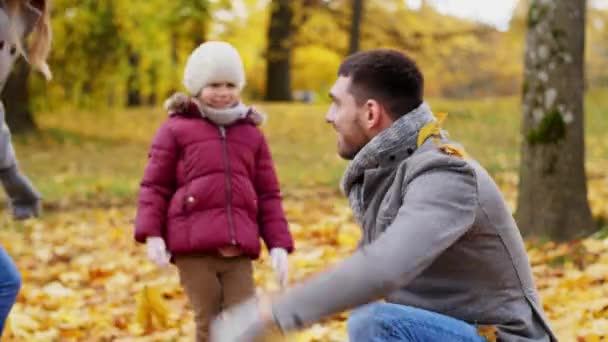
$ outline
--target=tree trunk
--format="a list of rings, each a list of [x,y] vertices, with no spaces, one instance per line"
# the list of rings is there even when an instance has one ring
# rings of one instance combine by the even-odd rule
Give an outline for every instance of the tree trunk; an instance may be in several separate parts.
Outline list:
[[[268,32],[268,42],[266,54],[267,63],[266,78],[266,100],[271,101],[288,101],[292,100],[290,67],[293,41],[293,10],[292,5],[289,0],[273,0],[271,3],[271,17]]]
[[[209,4],[207,1],[195,0],[192,4],[194,10],[194,14],[191,18],[190,36],[194,45],[193,49],[197,47],[203,43],[207,40],[207,26],[210,21]]]
[[[172,29],[171,34],[170,48],[171,50],[171,65],[176,71],[179,66],[179,58],[178,54],[179,46],[178,47],[179,33]],[[172,85],[169,89],[166,94],[159,94],[164,97],[168,97],[175,93],[179,89],[175,87],[180,83],[180,76],[178,76],[178,73],[171,73],[171,85]],[[161,98],[161,103],[163,100]]]
[[[543,236],[558,240],[566,240],[582,236],[593,231],[594,226],[588,202],[584,159],[584,115],[583,111],[584,93],[584,76],[585,0],[558,0],[554,1],[532,0],[530,4],[526,42],[524,85],[523,90],[522,150],[518,204],[516,218],[523,233],[527,235]]]
[[[363,9],[363,0],[353,0],[352,5],[352,16],[350,34],[349,50],[349,54],[353,54],[360,50],[360,34],[362,17]]]
[[[30,66],[21,58],[15,63],[13,71],[8,80],[3,91],[3,96],[6,114],[6,121],[12,133],[24,133],[34,131],[37,129],[30,106],[30,94],[28,85],[28,81],[30,72]]]
[[[138,55],[129,48],[128,61],[130,68],[130,74],[127,81],[127,107],[134,107],[142,105],[142,99],[140,91],[140,86],[138,80],[139,67],[140,63],[140,59]]]
[[[193,25],[193,29],[191,33],[191,37],[193,45],[193,46],[192,50],[196,48],[200,45],[205,42],[206,32],[204,28],[204,23],[197,23]]]

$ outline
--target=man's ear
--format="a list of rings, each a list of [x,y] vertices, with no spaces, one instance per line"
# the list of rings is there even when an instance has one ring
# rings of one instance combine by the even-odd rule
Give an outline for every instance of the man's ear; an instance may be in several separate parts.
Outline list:
[[[368,99],[365,104],[365,123],[368,129],[374,129],[382,126],[384,119],[385,111],[383,106],[377,101],[373,99]]]

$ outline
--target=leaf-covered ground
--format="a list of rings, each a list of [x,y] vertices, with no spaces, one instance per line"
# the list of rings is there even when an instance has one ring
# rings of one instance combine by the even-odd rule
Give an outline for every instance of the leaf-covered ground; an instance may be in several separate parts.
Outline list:
[[[22,273],[24,285],[10,319],[6,341],[190,341],[193,333],[191,314],[173,266],[167,270],[159,270],[145,259],[145,250],[132,241],[132,220],[134,211],[132,207],[107,209],[82,209],[50,214],[43,219],[20,224],[3,222],[8,227],[0,232],[0,240],[17,262]],[[600,237],[558,245],[551,243],[529,243],[530,257],[546,311],[556,331],[564,341],[583,340],[594,341],[593,336],[608,338],[608,241]],[[287,197],[285,205],[299,249],[290,259],[291,283],[296,282],[326,268],[348,254],[355,246],[359,234],[344,200],[332,192],[313,192]],[[152,286],[161,290],[164,302],[170,307],[167,325],[154,324],[147,328],[138,318],[138,295],[144,286]],[[341,315],[290,338],[299,341],[343,341],[345,337],[345,315]],[[255,277],[260,290],[272,291],[278,289],[265,253],[256,265]],[[601,185],[608,189],[608,179]]]

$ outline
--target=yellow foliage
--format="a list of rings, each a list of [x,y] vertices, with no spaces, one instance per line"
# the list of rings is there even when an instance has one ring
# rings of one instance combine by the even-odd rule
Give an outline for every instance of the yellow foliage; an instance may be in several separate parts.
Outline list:
[[[294,70],[293,89],[317,91],[321,89],[329,89],[335,80],[337,70],[341,62],[343,57],[339,55],[335,52],[324,47],[312,45],[298,48],[295,49],[293,66]]]

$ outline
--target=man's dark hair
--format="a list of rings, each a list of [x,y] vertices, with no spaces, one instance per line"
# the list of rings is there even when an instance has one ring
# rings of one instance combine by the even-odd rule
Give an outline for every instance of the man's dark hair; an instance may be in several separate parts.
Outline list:
[[[340,66],[337,75],[351,78],[350,92],[359,106],[369,99],[373,99],[383,105],[393,119],[397,119],[419,106],[423,100],[423,92],[424,80],[421,72],[413,59],[401,52],[390,49],[376,49],[356,53],[346,58]]]

